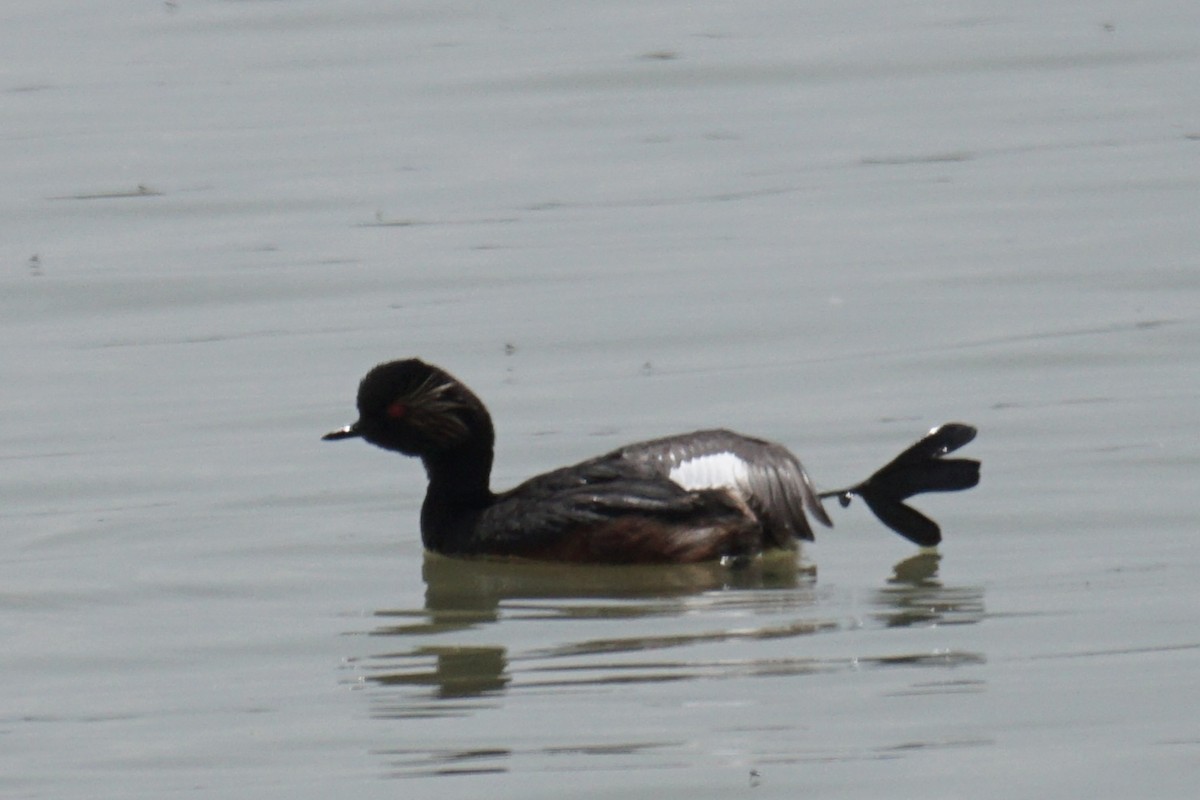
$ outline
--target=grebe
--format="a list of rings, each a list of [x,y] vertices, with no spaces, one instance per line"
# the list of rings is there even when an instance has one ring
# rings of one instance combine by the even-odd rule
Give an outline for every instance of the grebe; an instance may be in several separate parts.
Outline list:
[[[495,430],[486,407],[465,385],[440,368],[413,358],[379,364],[362,379],[357,395],[358,421],[323,436],[326,441],[360,437],[379,447],[422,459],[429,482],[421,513],[422,542],[428,550],[452,556],[492,555],[579,562],[686,562],[747,558],[771,549],[796,549],[797,540],[814,540],[806,513],[828,527],[832,526],[821,499],[836,496],[844,507],[857,494],[883,523],[919,546],[934,546],[942,540],[938,524],[902,501],[921,492],[966,490],[979,482],[979,461],[943,458],[974,439],[975,428],[957,422],[940,425],[860,484],[818,494],[798,459],[781,445],[723,430],[706,430],[627,445],[602,456],[534,477],[508,491],[493,494],[490,485]]]

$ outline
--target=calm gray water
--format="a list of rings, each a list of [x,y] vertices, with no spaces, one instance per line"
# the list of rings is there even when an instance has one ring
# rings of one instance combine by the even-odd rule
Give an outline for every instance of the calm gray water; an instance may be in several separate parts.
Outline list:
[[[1193,798],[1200,776],[1197,470],[1200,465],[1200,6],[1179,0],[1099,8],[1095,4],[585,3],[156,2],[125,3],[7,2],[0,14],[0,375],[0,515],[0,796],[16,798],[174,797],[992,797]],[[790,444],[826,489],[860,478],[939,421],[976,423],[985,481],[975,492],[922,499],[948,536],[938,554],[919,554],[854,505],[802,555],[734,573],[716,567],[614,569],[458,562],[422,554],[416,517],[424,487],[419,465],[356,443],[324,444],[319,435],[352,419],[356,381],[375,362],[411,354],[446,365],[488,401],[499,429],[498,487],[639,438],[720,424]]]

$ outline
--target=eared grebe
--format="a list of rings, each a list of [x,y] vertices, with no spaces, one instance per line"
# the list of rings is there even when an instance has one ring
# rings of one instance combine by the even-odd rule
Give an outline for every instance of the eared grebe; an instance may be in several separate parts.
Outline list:
[[[952,422],[938,427],[863,482],[849,488],[818,494],[799,461],[783,446],[723,430],[708,430],[632,444],[591,460],[543,474],[497,495],[488,487],[493,461],[494,432],[490,414],[474,393],[442,369],[413,358],[379,364],[362,379],[357,396],[358,421],[322,437],[329,441],[359,436],[379,447],[422,458],[429,482],[421,513],[422,540],[426,549],[448,555],[493,555],[582,562],[688,562],[752,556],[768,549],[795,549],[797,539],[814,539],[805,511],[826,526],[832,526],[820,499],[835,496],[846,506],[852,494],[861,497],[881,521],[919,546],[934,546],[942,539],[937,523],[902,502],[915,493],[969,489],[979,481],[979,461],[942,458],[975,438],[975,428]]]

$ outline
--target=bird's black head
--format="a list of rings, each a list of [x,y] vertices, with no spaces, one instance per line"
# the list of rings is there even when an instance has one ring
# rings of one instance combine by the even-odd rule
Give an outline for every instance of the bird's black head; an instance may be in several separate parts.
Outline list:
[[[404,359],[380,364],[371,370],[360,383],[357,399],[359,418],[355,423],[325,435],[326,440],[360,437],[379,447],[422,458],[433,457],[466,447],[482,446],[490,450],[494,437],[491,420],[481,401],[465,386],[442,369],[416,359]]]

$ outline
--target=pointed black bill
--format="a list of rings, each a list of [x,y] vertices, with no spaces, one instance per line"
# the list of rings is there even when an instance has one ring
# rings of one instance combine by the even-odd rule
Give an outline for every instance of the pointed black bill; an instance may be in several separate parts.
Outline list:
[[[358,422],[330,432],[322,436],[322,440],[329,441],[358,437],[361,435],[358,427]]]

